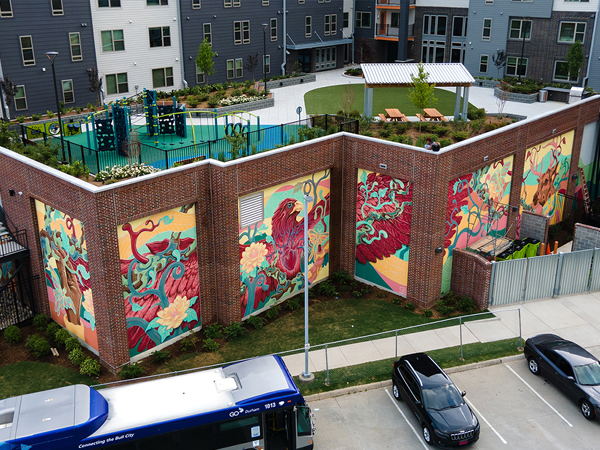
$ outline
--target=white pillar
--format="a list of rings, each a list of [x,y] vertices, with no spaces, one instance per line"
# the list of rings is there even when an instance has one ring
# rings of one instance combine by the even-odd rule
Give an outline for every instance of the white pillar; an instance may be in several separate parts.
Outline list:
[[[369,88],[365,86],[364,97],[364,107],[363,114],[368,117],[371,117],[373,114],[373,88]]]
[[[466,86],[464,88],[463,101],[462,116],[462,120],[467,120],[468,103],[469,93],[469,88],[470,87]]]
[[[457,86],[456,89],[455,105],[454,112],[454,120],[457,121],[460,113],[460,108],[461,90],[461,86]]]

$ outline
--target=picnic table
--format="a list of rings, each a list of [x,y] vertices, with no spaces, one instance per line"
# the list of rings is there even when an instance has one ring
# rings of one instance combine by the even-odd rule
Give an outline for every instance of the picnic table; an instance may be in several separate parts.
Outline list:
[[[424,111],[424,117],[430,121],[447,121],[449,120],[436,109],[434,108],[426,108],[422,111]]]
[[[392,121],[397,121],[408,122],[408,120],[404,114],[402,113],[397,109],[385,109],[386,113],[385,117]]]

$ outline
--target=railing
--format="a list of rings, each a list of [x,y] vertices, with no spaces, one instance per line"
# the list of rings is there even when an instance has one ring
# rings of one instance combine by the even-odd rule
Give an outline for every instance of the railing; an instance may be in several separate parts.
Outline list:
[[[399,28],[397,27],[391,27],[391,25],[387,24],[383,24],[377,23],[376,26],[376,36],[397,37],[399,36]]]
[[[13,233],[0,237],[0,258],[11,255],[16,253],[25,252],[29,252],[28,245],[28,240],[26,230],[20,230]]]
[[[396,6],[400,6],[401,2],[401,0],[377,0],[377,5],[383,5]],[[417,0],[411,0],[413,2]]]

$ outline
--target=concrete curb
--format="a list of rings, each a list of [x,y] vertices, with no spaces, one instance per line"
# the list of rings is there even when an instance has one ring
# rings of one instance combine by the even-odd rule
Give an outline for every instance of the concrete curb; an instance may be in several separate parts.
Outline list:
[[[392,385],[392,379],[373,383],[363,385],[353,386],[332,391],[324,392],[303,397],[308,402],[323,400],[370,390],[384,388]],[[520,354],[491,360],[479,362],[461,366],[457,366],[445,369],[445,372],[449,374],[477,369],[490,366],[502,364],[507,362],[516,361],[524,358],[524,355]]]

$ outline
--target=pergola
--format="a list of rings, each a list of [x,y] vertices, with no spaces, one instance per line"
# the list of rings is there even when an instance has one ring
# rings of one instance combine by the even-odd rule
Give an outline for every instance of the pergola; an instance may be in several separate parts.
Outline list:
[[[411,75],[417,77],[419,64],[411,63],[362,63],[361,68],[365,79],[364,110],[365,116],[372,116],[373,98],[373,88],[388,87],[411,87],[412,83]],[[456,97],[454,113],[454,120],[458,120],[459,116],[463,118],[467,116],[469,89],[475,80],[462,63],[423,63],[424,71],[429,74],[427,81],[437,87],[456,87]],[[463,88],[463,94],[464,100],[461,114],[460,110],[461,88]]]

